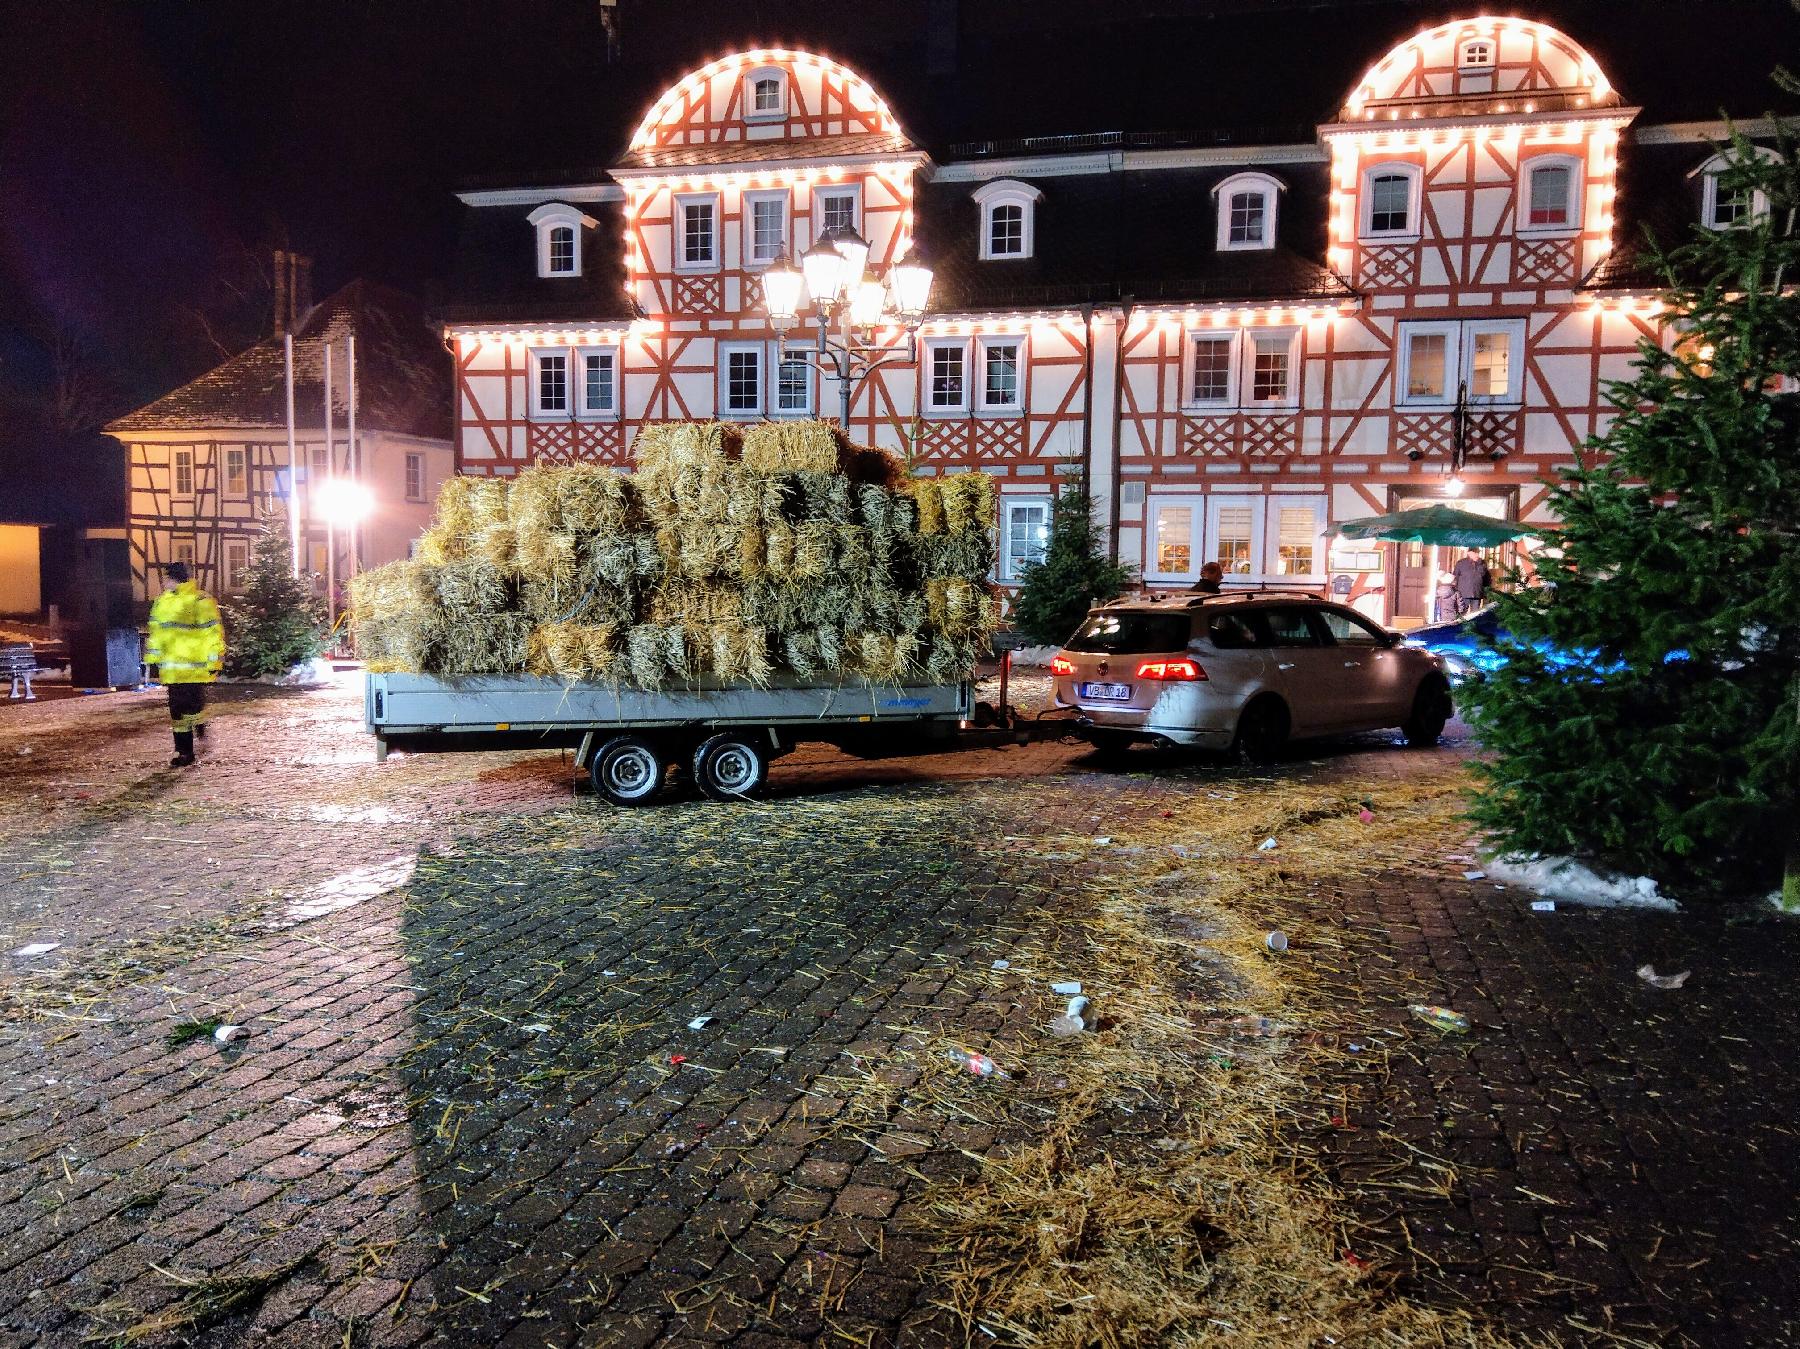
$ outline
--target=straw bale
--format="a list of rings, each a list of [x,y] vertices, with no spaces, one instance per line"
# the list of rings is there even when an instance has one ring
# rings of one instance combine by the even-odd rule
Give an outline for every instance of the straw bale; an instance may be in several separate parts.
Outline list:
[[[934,683],[951,683],[968,678],[975,662],[975,649],[972,643],[956,640],[942,634],[934,636],[931,640],[925,663],[926,676]]]
[[[794,558],[790,575],[797,580],[822,578],[830,572],[835,552],[836,536],[832,525],[822,520],[813,519],[799,525],[794,532]]]
[[[924,597],[916,593],[898,594],[895,610],[895,627],[901,631],[915,634],[925,627],[928,619],[927,605]]]
[[[952,534],[985,529],[995,526],[997,511],[997,492],[993,477],[981,471],[948,476],[940,481],[946,529]]]
[[[796,539],[795,530],[785,523],[776,522],[767,525],[764,532],[765,552],[765,570],[770,576],[781,579],[788,579],[794,576]]]
[[[629,534],[603,533],[582,539],[577,552],[577,575],[589,585],[596,577],[615,587],[626,587],[637,576],[638,564],[636,537]]]
[[[913,537],[913,556],[919,572],[923,577],[984,577],[991,568],[993,559],[992,543],[985,532],[970,531],[957,534],[920,534]]]
[[[472,523],[466,532],[475,533],[495,525],[507,522],[509,518],[510,479],[485,477],[467,479],[472,485],[468,492],[467,501]]]
[[[533,632],[528,657],[528,668],[534,673],[546,673],[572,681],[592,679],[607,674],[617,658],[617,630],[610,626],[573,623],[553,623],[538,626]]]
[[[453,532],[440,522],[423,531],[419,538],[416,556],[418,560],[433,564],[441,564],[461,559],[466,556],[465,537]]]
[[[664,659],[671,673],[679,678],[692,681],[697,673],[696,651],[687,631],[682,625],[671,624],[663,629]]]
[[[473,558],[467,560],[447,563],[437,570],[438,592],[441,603],[450,613],[493,614],[506,609],[511,598],[511,588],[499,570],[486,560]]]
[[[819,646],[816,636],[809,632],[794,632],[786,635],[782,640],[782,647],[786,665],[800,679],[813,679],[821,673]]]
[[[891,531],[894,527],[895,493],[877,484],[860,484],[854,490],[859,521],[873,531]]]
[[[793,476],[793,481],[799,492],[802,518],[808,521],[841,524],[851,524],[855,515],[850,481],[841,475],[796,472]]]
[[[669,674],[664,627],[654,624],[640,624],[627,631],[624,657],[631,683],[640,688],[654,690],[662,687],[668,682]]]
[[[572,583],[577,573],[577,537],[571,532],[548,528],[532,523],[516,525],[518,569],[522,575],[533,579]]]
[[[558,468],[546,465],[536,465],[525,470],[514,480],[509,500],[510,519],[523,537],[528,532],[544,532],[560,530],[566,527],[562,517]]]
[[[926,582],[927,611],[933,626],[947,635],[963,637],[984,629],[988,615],[987,596],[982,588],[964,578],[934,578]]]
[[[815,629],[813,635],[817,649],[820,669],[824,673],[835,673],[845,670],[845,646],[842,630],[832,626],[824,625]]]
[[[558,494],[558,503],[563,527],[583,531],[610,532],[626,528],[634,504],[631,479],[612,468],[579,462],[554,471]]]
[[[764,571],[767,544],[762,527],[758,523],[750,522],[741,526],[738,538],[738,557],[735,574],[746,579],[754,579]]]
[[[906,490],[914,502],[917,515],[917,530],[920,534],[933,536],[943,534],[946,530],[944,499],[940,480],[933,478],[912,479],[906,483]]]
[[[471,551],[474,556],[486,562],[502,575],[515,577],[520,569],[519,539],[516,527],[508,521],[485,526],[475,534]]]
[[[850,638],[856,653],[856,669],[868,681],[885,684],[898,684],[914,673],[918,639],[911,635],[865,631]]]
[[[453,675],[517,672],[525,669],[529,636],[533,625],[529,617],[519,613],[486,613],[458,612],[453,609],[447,614],[441,637],[436,665],[438,672]]]
[[[656,534],[645,533],[634,536],[635,574],[647,583],[654,585],[661,581],[668,569]]]
[[[434,526],[450,538],[462,539],[472,535],[478,524],[474,498],[476,487],[481,480],[463,475],[455,475],[445,480],[441,487],[436,500]]]
[[[750,427],[745,432],[743,442],[743,463],[757,472],[802,471],[823,474],[838,473],[841,467],[840,444],[831,426],[819,420],[764,423]]]
[[[837,541],[836,560],[840,572],[852,575],[863,574],[869,571],[872,562],[870,532],[866,527],[857,525],[841,525],[836,528]]]
[[[720,464],[738,459],[741,454],[743,439],[742,429],[733,423],[697,423],[679,422],[658,424],[641,429],[633,445],[640,474],[658,475],[684,465]]]

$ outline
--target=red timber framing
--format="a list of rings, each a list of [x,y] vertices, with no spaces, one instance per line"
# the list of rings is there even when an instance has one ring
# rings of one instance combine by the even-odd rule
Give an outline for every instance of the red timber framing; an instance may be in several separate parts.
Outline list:
[[[1634,118],[1590,57],[1561,33],[1525,20],[1477,17],[1425,31],[1375,60],[1318,137],[1329,180],[1327,266],[1344,284],[1344,298],[1143,304],[932,314],[918,335],[920,360],[879,370],[855,392],[851,433],[904,455],[916,473],[990,472],[1008,499],[1048,497],[1065,468],[1084,467],[1116,553],[1159,583],[1183,584],[1155,554],[1159,505],[1194,523],[1193,571],[1227,512],[1250,511],[1265,546],[1251,574],[1281,574],[1320,586],[1348,572],[1353,593],[1382,618],[1394,618],[1385,565],[1337,553],[1321,534],[1325,523],[1385,511],[1393,500],[1461,492],[1485,508],[1546,520],[1544,486],[1610,418],[1605,383],[1628,375],[1639,339],[1663,337],[1654,300],[1584,291],[1583,281],[1612,250],[1620,138]],[[648,111],[616,169],[627,293],[639,317],[587,324],[532,321],[455,328],[459,469],[508,475],[535,461],[629,463],[636,429],[659,421],[719,416],[725,348],[765,352],[761,415],[772,415],[779,339],[761,313],[760,268],[748,241],[752,200],[780,199],[789,254],[812,244],[827,194],[849,195],[877,273],[911,248],[916,186],[938,171],[906,139],[883,99],[852,70],[810,54],[763,48],[720,59],[680,80]],[[616,351],[617,400],[603,415],[533,412],[533,351]],[[1018,341],[1018,406],[980,407],[983,342]],[[954,410],[929,407],[930,346],[962,342],[967,400]],[[1191,352],[1195,337],[1231,340],[1230,394],[1195,401]],[[1250,361],[1288,334],[1285,394],[1259,400]],[[1489,383],[1467,403],[1464,476],[1448,480],[1457,390],[1477,380]],[[1405,180],[1405,218],[1374,218],[1372,182],[1384,174]],[[711,205],[713,239],[688,257],[682,209],[689,200]],[[1560,213],[1532,200],[1533,172],[1553,166],[1567,193]],[[812,411],[835,415],[834,382],[813,379]],[[1442,367],[1437,375],[1410,364],[1420,334]],[[780,105],[756,109],[755,79],[776,81]],[[1306,547],[1291,533],[1310,508],[1321,531]],[[1194,221],[1194,249],[1212,248],[1211,222]],[[1031,182],[1030,159],[1008,160],[1004,174]],[[980,165],[954,179],[980,185]],[[898,353],[902,333],[880,338]]]

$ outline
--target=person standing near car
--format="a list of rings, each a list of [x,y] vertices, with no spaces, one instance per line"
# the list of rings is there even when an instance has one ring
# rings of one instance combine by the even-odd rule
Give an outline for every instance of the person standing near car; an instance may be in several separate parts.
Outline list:
[[[1205,594],[1218,594],[1222,592],[1223,569],[1217,561],[1207,561],[1201,568],[1199,578],[1190,588],[1190,593]]]
[[[188,565],[178,561],[164,567],[165,588],[151,607],[145,664],[157,666],[159,680],[166,686],[176,754],[170,761],[171,768],[195,765],[195,735],[205,735],[205,687],[218,676],[224,655],[224,638],[217,603],[192,580]]]
[[[1492,583],[1491,572],[1479,549],[1470,548],[1464,557],[1457,562],[1453,570],[1453,582],[1457,599],[1457,616],[1461,617],[1480,606]]]

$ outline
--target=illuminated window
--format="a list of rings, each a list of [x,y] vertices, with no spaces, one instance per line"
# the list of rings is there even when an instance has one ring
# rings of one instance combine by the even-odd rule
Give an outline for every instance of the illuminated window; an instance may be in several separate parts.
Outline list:
[[[763,405],[762,383],[764,350],[761,345],[722,345],[720,365],[721,394],[720,405],[722,414],[735,417],[754,416],[761,413]]]
[[[1192,505],[1161,504],[1154,513],[1153,558],[1153,572],[1163,576],[1184,577],[1197,574],[1194,563],[1194,537],[1197,512]]]
[[[980,238],[980,257],[985,260],[1029,259],[1034,253],[1035,207],[1043,195],[1034,186],[1014,180],[998,180],[984,185],[973,194],[982,211],[982,228]]]
[[[1406,393],[1408,398],[1414,400],[1441,400],[1447,396],[1449,335],[1443,331],[1411,332],[1407,339]]]
[[[1312,575],[1319,570],[1315,565],[1319,535],[1317,516],[1312,505],[1290,506],[1283,504],[1275,508],[1276,520],[1277,555],[1274,570],[1277,575],[1290,576]]]
[[[966,345],[960,340],[934,341],[928,342],[929,361],[926,370],[926,407],[934,411],[966,411],[969,403]]]
[[[1250,172],[1231,175],[1212,189],[1218,205],[1218,227],[1215,247],[1222,251],[1267,249],[1274,246],[1276,206],[1282,183],[1267,174]]]
[[[1372,167],[1364,176],[1362,232],[1365,237],[1402,236],[1412,237],[1419,233],[1419,198],[1420,171],[1416,165],[1390,164]]]
[[[1010,581],[1019,579],[1028,564],[1042,561],[1048,543],[1051,503],[1048,498],[1002,498],[1002,522],[1003,545],[1000,563],[1000,579]]]
[[[1549,165],[1535,168],[1530,175],[1528,223],[1533,226],[1564,226],[1570,222],[1570,192],[1572,177],[1570,169],[1563,165]]]
[[[1213,532],[1212,561],[1217,562],[1227,576],[1248,576],[1254,569],[1250,560],[1256,556],[1256,504],[1234,505],[1215,502],[1213,509]]]
[[[1509,397],[1511,392],[1510,365],[1510,335],[1504,331],[1496,332],[1475,331],[1471,335],[1469,393],[1476,397],[1502,399]]]

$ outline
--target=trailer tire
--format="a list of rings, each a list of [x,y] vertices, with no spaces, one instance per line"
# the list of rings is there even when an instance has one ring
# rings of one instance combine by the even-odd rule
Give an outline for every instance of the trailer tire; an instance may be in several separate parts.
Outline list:
[[[617,806],[639,806],[647,804],[657,795],[664,783],[668,765],[660,748],[645,737],[622,735],[607,739],[593,755],[590,766],[590,775],[596,791]]]
[[[720,801],[740,800],[755,796],[766,785],[769,759],[766,743],[760,735],[733,731],[718,733],[706,739],[696,748],[692,761],[692,773],[695,784],[709,798]]]

